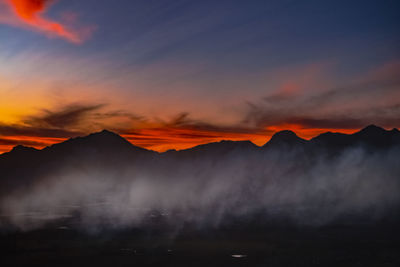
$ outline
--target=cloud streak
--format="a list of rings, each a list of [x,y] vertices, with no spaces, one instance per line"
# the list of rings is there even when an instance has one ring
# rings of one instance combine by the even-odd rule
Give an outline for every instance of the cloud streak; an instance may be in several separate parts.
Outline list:
[[[284,128],[311,129],[357,129],[369,124],[378,124],[388,128],[393,127],[398,127],[400,123],[399,119],[400,115],[400,95],[399,62],[395,62],[386,65],[369,73],[366,77],[344,86],[312,92],[305,92],[301,95],[279,94],[274,93],[266,96],[260,102],[248,104],[248,111],[243,122],[258,128],[264,127],[265,128],[281,126]]]
[[[45,146],[60,142],[68,138],[83,135],[93,130],[97,130],[101,128],[106,128],[105,123],[110,119],[114,120],[121,117],[134,116],[130,114],[126,114],[117,111],[113,112],[103,112],[104,104],[71,104],[51,110],[49,109],[44,109],[39,113],[22,118],[20,122],[11,124],[0,123],[0,138],[3,138],[0,142],[0,151],[6,151],[11,150],[12,146],[21,144],[41,148]]]
[[[46,110],[48,109],[43,110],[44,115],[40,116],[34,116],[27,119],[26,121],[28,124],[41,126],[51,128],[63,128],[74,127],[78,124],[90,113],[99,109],[105,105],[97,104],[99,105],[73,105],[67,106],[57,111]]]
[[[78,44],[82,43],[91,35],[93,28],[91,27],[80,27],[80,29],[73,29],[69,26],[65,25],[64,23],[47,18],[45,15],[49,10],[53,2],[50,0],[1,0],[6,8],[7,7],[8,11],[3,12],[0,22],[30,29],[40,32],[50,37],[56,37],[64,39],[72,43]]]

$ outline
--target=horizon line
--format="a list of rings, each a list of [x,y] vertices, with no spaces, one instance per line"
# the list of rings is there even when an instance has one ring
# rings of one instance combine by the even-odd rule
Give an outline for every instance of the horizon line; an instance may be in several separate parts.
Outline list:
[[[60,142],[56,142],[40,148],[35,148],[35,146],[32,146],[20,144],[13,146],[10,150],[0,153],[0,156],[4,154],[9,153],[17,147],[21,147],[32,148],[40,151],[55,145],[63,143],[73,139],[82,138],[88,137],[88,136],[102,133],[102,132],[106,131],[119,136],[134,146],[150,151],[156,152],[160,154],[170,151],[181,151],[188,150],[204,145],[225,142],[249,142],[258,147],[262,147],[268,143],[276,134],[287,131],[294,133],[297,137],[301,139],[306,141],[310,141],[315,138],[321,135],[328,133],[333,133],[347,135],[351,135],[360,132],[365,129],[369,127],[373,127],[382,129],[386,131],[393,131],[395,130],[400,131],[395,127],[389,130],[384,127],[378,126],[375,124],[370,124],[362,128],[352,129],[348,132],[332,131],[328,130],[324,132],[315,135],[308,138],[304,138],[298,135],[295,130],[286,129],[282,130],[276,131],[271,135],[267,141],[260,145],[257,144],[250,140],[246,139],[241,140],[223,139],[223,138],[216,141],[201,143],[197,144],[193,146],[187,147],[180,149],[169,149],[162,151],[157,151],[157,150],[138,145],[126,138],[127,135],[117,133],[116,131],[105,129],[95,132],[89,133],[85,135],[77,136],[64,139]]]

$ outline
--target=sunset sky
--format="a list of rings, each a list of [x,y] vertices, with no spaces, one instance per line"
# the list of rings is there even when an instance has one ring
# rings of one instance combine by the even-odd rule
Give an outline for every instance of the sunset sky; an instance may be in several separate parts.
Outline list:
[[[259,145],[263,144],[277,131],[290,128],[303,138],[310,138],[322,132],[331,131],[350,133],[370,124],[376,124],[387,128],[400,127],[400,0],[326,0],[272,0],[232,1],[140,0],[0,0],[0,153],[8,151],[18,144],[40,148],[69,138],[107,129],[117,132],[136,145],[159,151],[188,148],[196,145],[225,139],[234,140],[250,140]]]

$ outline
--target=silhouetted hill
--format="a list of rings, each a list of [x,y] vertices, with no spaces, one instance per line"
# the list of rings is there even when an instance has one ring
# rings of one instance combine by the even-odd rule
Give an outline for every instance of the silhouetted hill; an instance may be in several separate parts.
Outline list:
[[[136,152],[138,153],[149,152],[148,150],[135,146],[125,139],[119,135],[113,132],[107,130],[103,130],[103,131],[95,133],[89,135],[84,137],[80,137],[72,138],[64,142],[50,146],[44,149],[44,151],[53,151],[67,153],[73,153],[77,152],[80,153],[84,152],[91,153],[112,153],[116,151],[123,153]]]
[[[300,145],[304,145],[307,141],[297,136],[293,131],[288,130],[284,130],[274,134],[271,138],[263,147],[265,149],[274,148],[278,148],[282,147],[287,148],[294,147]]]
[[[113,179],[117,185],[121,176],[128,180],[142,173],[144,177],[163,177],[162,179],[172,179],[178,174],[184,177],[191,177],[195,176],[203,182],[215,178],[210,176],[209,172],[215,169],[224,169],[220,174],[221,178],[234,177],[244,170],[249,184],[244,187],[250,186],[254,179],[266,179],[272,175],[278,177],[280,182],[287,181],[296,181],[310,175],[310,171],[325,158],[334,159],[351,148],[362,148],[370,154],[378,153],[384,157],[396,147],[400,149],[400,132],[396,129],[388,131],[382,128],[371,125],[353,134],[324,133],[308,141],[301,138],[291,131],[283,131],[276,133],[264,146],[259,147],[248,141],[224,141],[200,145],[187,150],[159,153],[134,146],[124,138],[115,133],[105,130],[82,137],[72,138],[64,142],[50,146],[42,150],[21,146],[15,147],[12,151],[0,155],[0,198],[10,192],[23,188],[28,189],[40,180],[51,178],[67,171],[77,173],[84,176],[90,176],[93,171],[100,173],[112,173],[112,175],[103,175],[108,179]],[[330,169],[330,161],[324,165],[323,171]],[[383,163],[373,161],[368,164],[379,165]],[[237,173],[234,168],[242,168]],[[389,156],[391,160],[395,160],[393,156]],[[383,162],[389,164],[393,162]]]
[[[237,149],[246,149],[250,150],[255,148],[258,147],[251,142],[249,141],[237,141],[223,140],[219,142],[210,143],[197,146],[196,147],[185,150],[183,151],[190,152],[210,151],[221,152],[228,152]]]
[[[11,151],[4,153],[0,155],[0,159],[8,157],[8,158],[13,157],[11,158],[16,158],[20,159],[29,156],[31,156],[40,150],[34,148],[21,145],[16,145]]]
[[[16,146],[11,151],[0,156],[0,194],[5,191],[21,186],[28,187],[39,177],[46,177],[53,173],[58,173],[66,168],[72,168],[79,169],[83,171],[91,169],[123,169],[143,161],[151,161],[156,152],[150,151],[133,145],[125,139],[117,134],[106,130],[91,134],[87,136],[72,138],[64,142],[52,145],[41,150],[22,146]]]
[[[397,129],[393,129],[389,131],[377,126],[373,125],[369,125],[357,133],[353,134],[353,138],[358,142],[371,146],[382,148],[386,148],[398,144],[400,141],[400,134]]]
[[[169,157],[185,159],[205,158],[216,159],[220,159],[227,155],[232,154],[237,154],[250,153],[258,150],[259,149],[256,145],[249,141],[237,141],[221,140],[223,141],[199,145],[195,147],[179,151],[173,150],[163,153],[163,157]]]
[[[400,145],[400,132],[396,129],[388,131],[380,127],[374,125],[370,125],[353,134],[334,133],[330,132],[324,133],[310,140],[310,145],[315,149],[326,149],[333,153],[337,152],[350,147],[363,146],[367,149],[373,150],[380,149],[385,149],[399,145]]]
[[[17,145],[19,146],[15,146],[11,151],[13,153],[26,153],[38,151],[38,150],[34,148],[21,145]]]
[[[71,138],[66,141],[52,145],[41,150],[22,146],[17,146],[9,152],[1,155],[0,159],[23,158],[35,154],[34,156],[39,158],[43,161],[50,162],[64,158],[71,158],[80,159],[84,158],[87,160],[102,158],[108,158],[112,160],[118,159],[122,157],[133,157],[156,154],[154,152],[135,146],[119,135],[110,131],[104,130],[103,131],[95,133],[82,137]]]
[[[286,130],[278,132],[261,148],[248,141],[223,141],[201,145],[189,149],[178,151],[172,150],[162,153],[158,153],[135,146],[119,135],[110,131],[105,130],[82,137],[72,138],[64,142],[52,145],[41,150],[23,146],[17,146],[9,152],[0,155],[0,170],[4,173],[6,169],[17,168],[23,168],[36,164],[41,166],[48,165],[57,165],[61,160],[72,159],[79,164],[96,161],[115,164],[125,162],[139,158],[147,159],[161,158],[178,158],[183,160],[188,159],[201,158],[220,159],[229,154],[246,155],[266,152],[270,150],[284,150],[301,147],[303,152],[317,156],[322,149],[333,155],[350,147],[363,146],[371,150],[392,148],[400,144],[400,132],[396,129],[388,131],[374,125],[370,125],[353,134],[349,134],[326,132],[308,141],[299,137],[292,131]]]
[[[234,152],[255,151],[260,149],[250,141],[233,141],[225,140],[217,142],[200,145],[192,148],[178,151],[172,150],[162,153],[157,153],[134,145],[116,133],[104,129],[103,131],[91,134],[87,136],[72,138],[64,142],[52,145],[41,150],[29,147],[21,146],[16,146],[9,152],[0,155],[0,161],[10,158],[22,158],[35,154],[35,156],[48,154],[57,155],[65,155],[88,154],[92,156],[102,154],[131,156],[148,154],[146,155],[152,155],[161,154],[173,156],[179,155],[186,156],[192,155],[219,154],[224,154]],[[295,147],[301,145],[306,145],[306,149],[320,148],[336,150],[344,149],[353,146],[364,145],[370,148],[374,148],[379,149],[392,147],[400,144],[400,131],[395,128],[389,131],[374,125],[370,125],[353,134],[334,133],[330,132],[323,133],[315,137],[308,141],[299,137],[292,131],[286,130],[275,133],[267,143],[260,148],[263,150]]]

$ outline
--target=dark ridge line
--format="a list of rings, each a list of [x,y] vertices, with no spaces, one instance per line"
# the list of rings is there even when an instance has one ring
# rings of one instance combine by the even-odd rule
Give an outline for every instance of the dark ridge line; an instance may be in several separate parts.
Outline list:
[[[189,148],[180,150],[172,149],[162,152],[160,152],[135,145],[120,135],[112,131],[105,129],[98,132],[91,133],[85,136],[81,136],[70,138],[62,142],[49,145],[41,149],[37,149],[33,147],[21,145],[17,145],[7,152],[0,154],[0,157],[13,152],[20,151],[44,151],[74,142],[78,142],[94,138],[109,138],[118,139],[122,142],[129,144],[134,148],[144,151],[154,152],[158,154],[201,150],[207,147],[222,144],[241,144],[250,146],[252,145],[259,149],[263,148],[276,141],[281,141],[280,138],[292,138],[304,143],[308,143],[313,142],[321,138],[329,135],[344,136],[357,136],[369,133],[371,134],[382,133],[392,133],[399,134],[400,132],[397,128],[387,130],[381,127],[371,124],[354,133],[350,134],[328,131],[320,134],[308,140],[301,138],[292,130],[284,130],[274,133],[267,142],[260,146],[255,144],[249,140],[241,140],[237,141],[225,139],[219,141],[202,144]]]

